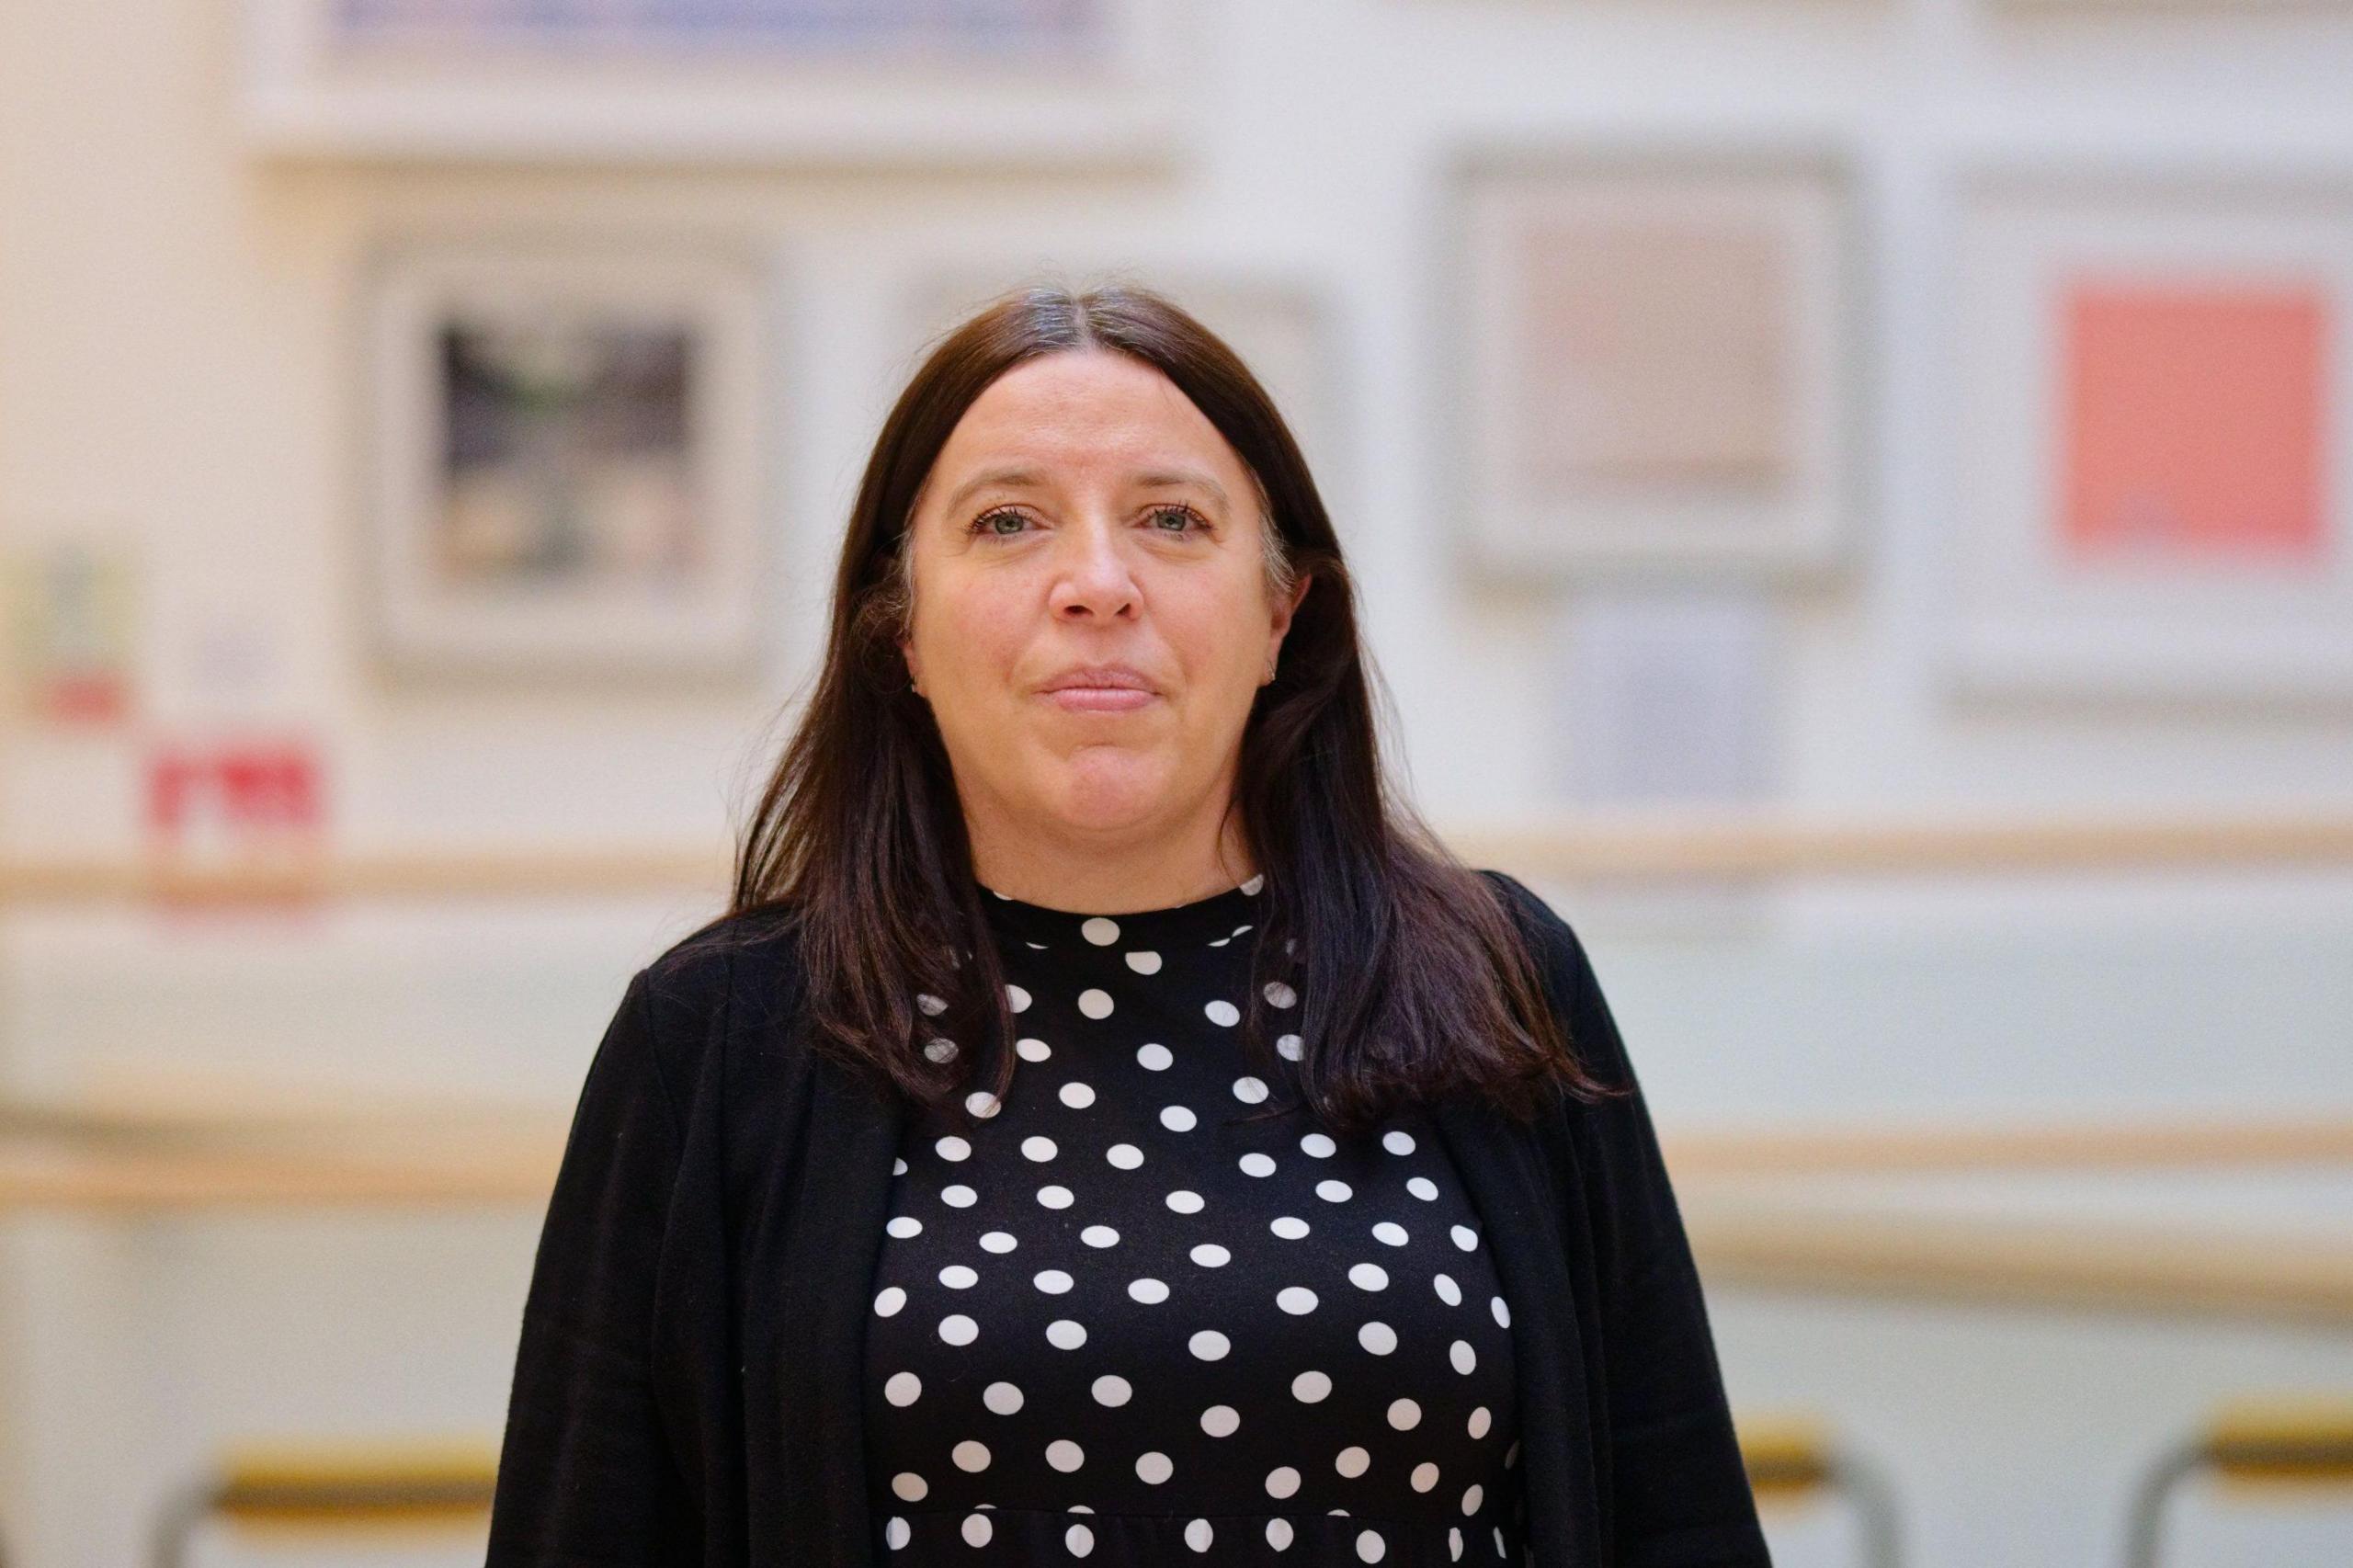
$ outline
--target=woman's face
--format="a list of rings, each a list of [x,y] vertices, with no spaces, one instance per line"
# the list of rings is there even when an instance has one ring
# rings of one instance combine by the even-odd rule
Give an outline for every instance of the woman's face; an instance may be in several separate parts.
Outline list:
[[[1042,832],[1084,842],[1177,834],[1223,819],[1246,717],[1308,583],[1274,605],[1267,594],[1258,494],[1250,472],[1210,420],[1159,370],[1115,351],[1062,350],[1023,362],[994,381],[961,417],[926,480],[912,519],[913,634],[902,643],[915,684],[931,706],[969,818],[991,835]]]

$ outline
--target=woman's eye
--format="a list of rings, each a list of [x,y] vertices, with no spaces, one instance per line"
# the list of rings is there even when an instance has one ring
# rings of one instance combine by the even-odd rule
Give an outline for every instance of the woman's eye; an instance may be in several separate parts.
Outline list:
[[[982,513],[970,526],[970,533],[994,538],[1016,538],[1029,519],[1024,515],[1009,508]],[[1192,531],[1206,531],[1208,524],[1193,507],[1182,504],[1154,507],[1150,514],[1156,531],[1183,533],[1190,524]],[[1178,527],[1172,529],[1165,526],[1166,518],[1177,518]]]
[[[1176,517],[1182,523],[1200,523],[1199,517],[1190,507],[1182,506],[1169,506],[1157,508],[1154,515],[1156,518]]]
[[[994,525],[1003,520],[1017,524],[1027,521],[1020,513],[1008,510],[999,510],[983,514],[972,526],[971,532],[985,533],[993,537],[1011,537],[1018,529],[1000,529]]]

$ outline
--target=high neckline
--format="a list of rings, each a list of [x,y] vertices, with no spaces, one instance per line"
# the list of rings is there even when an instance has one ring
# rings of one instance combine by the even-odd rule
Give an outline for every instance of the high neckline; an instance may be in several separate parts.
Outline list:
[[[993,929],[1001,937],[1048,949],[1163,949],[1215,945],[1256,924],[1264,874],[1257,874],[1228,890],[1179,904],[1142,911],[1096,913],[1055,909],[1016,899],[982,884],[980,902]]]

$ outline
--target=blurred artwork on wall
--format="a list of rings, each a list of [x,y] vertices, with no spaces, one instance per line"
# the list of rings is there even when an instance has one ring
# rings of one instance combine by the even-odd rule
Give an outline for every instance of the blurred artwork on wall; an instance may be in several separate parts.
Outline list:
[[[4,698],[17,718],[29,726],[51,729],[116,729],[131,718],[136,702],[135,671],[138,605],[134,561],[129,547],[118,543],[69,537],[12,550],[0,562],[0,589],[6,596],[0,608],[0,632],[8,643]]]
[[[2344,315],[2353,297],[2353,193],[2264,180],[2201,183],[2179,176],[1979,170],[1965,207],[1958,340],[1962,368],[1950,658],[1959,689],[1988,695],[2253,701],[2353,698],[2353,576],[2344,465],[2353,436],[2353,365],[2344,352]]]
[[[144,766],[147,858],[169,888],[182,889],[191,900],[270,898],[275,892],[301,893],[304,877],[323,864],[328,846],[324,772],[313,743],[301,736],[242,733],[162,739],[150,747]]]
[[[694,157],[900,164],[1099,164],[1166,159],[1177,147],[1188,104],[1163,88],[1185,58],[1186,12],[1179,0],[244,0],[246,17],[242,111],[249,142],[266,154],[505,159]]]
[[[742,674],[756,655],[762,496],[763,278],[753,259],[721,249],[460,244],[403,246],[384,256],[375,277],[369,347],[373,456],[369,603],[380,651],[395,670],[554,675],[573,671]]]
[[[1514,575],[1675,567],[1753,576],[1816,573],[1841,563],[1849,529],[1854,344],[1845,173],[1830,157],[1480,152],[1463,157],[1449,236],[1460,250],[1457,383],[1445,405],[1458,413],[1468,538],[1475,563]]]
[[[1559,766],[1563,795],[1579,806],[1718,805],[1756,802],[1774,791],[1776,719],[1780,704],[1779,618],[1768,590],[1747,584],[1611,584],[1566,596],[1560,630]]]

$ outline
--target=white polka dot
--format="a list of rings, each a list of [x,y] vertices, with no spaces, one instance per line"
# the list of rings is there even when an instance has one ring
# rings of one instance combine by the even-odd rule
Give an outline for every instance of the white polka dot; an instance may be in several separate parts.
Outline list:
[[[1262,994],[1276,1008],[1288,1008],[1293,1006],[1298,998],[1292,987],[1280,982],[1270,982],[1262,988]]]
[[[917,1006],[925,1014],[935,1016],[945,1010],[948,1005],[945,1000],[934,994],[924,993],[918,993],[916,998]]]
[[[1192,1248],[1189,1255],[1193,1262],[1201,1267],[1222,1267],[1230,1261],[1231,1255],[1227,1248],[1215,1244],[1203,1243]]]
[[[887,1221],[886,1230],[892,1237],[908,1238],[919,1234],[923,1228],[921,1221],[912,1216],[897,1216]]]
[[[1347,1183],[1335,1179],[1327,1179],[1317,1183],[1315,1189],[1318,1196],[1328,1201],[1338,1202],[1347,1200],[1352,1195],[1352,1190]]]
[[[1499,1524],[1494,1528],[1494,1536],[1496,1545],[1496,1551],[1499,1557],[1507,1553],[1507,1547],[1502,1528]]]
[[[1205,1552],[1210,1549],[1214,1538],[1213,1528],[1207,1519],[1196,1518],[1187,1525],[1184,1531],[1184,1539],[1188,1546],[1196,1552]]]
[[[1230,1405],[1219,1404],[1203,1411],[1199,1422],[1204,1433],[1212,1437],[1222,1437],[1230,1436],[1238,1429],[1240,1423],[1239,1413]]]
[[[1466,1251],[1473,1250],[1477,1244],[1477,1236],[1475,1232],[1461,1224],[1456,1224],[1449,1227],[1449,1233],[1458,1248]]]
[[[1407,1189],[1413,1196],[1425,1201],[1435,1200],[1438,1196],[1438,1190],[1435,1183],[1426,1177],[1417,1176],[1408,1179],[1406,1184]]]
[[[1150,950],[1136,950],[1125,954],[1125,961],[1134,972],[1147,975],[1158,972],[1162,966],[1162,957],[1158,952]]]
[[[1084,1244],[1093,1247],[1103,1248],[1117,1244],[1120,1239],[1119,1233],[1113,1228],[1099,1224],[1087,1226],[1080,1233],[1080,1238]]]
[[[1279,1499],[1290,1497],[1298,1491],[1301,1482],[1300,1472],[1294,1467],[1283,1466],[1273,1471],[1266,1477],[1265,1487],[1269,1495]]]
[[[1403,1227],[1392,1221],[1382,1221],[1373,1226],[1371,1233],[1376,1239],[1390,1246],[1402,1246],[1407,1244],[1408,1233]]]
[[[968,1472],[977,1472],[986,1469],[990,1462],[990,1453],[986,1446],[975,1440],[967,1439],[957,1443],[951,1452],[951,1460],[961,1469]]]
[[[1329,1395],[1334,1386],[1329,1376],[1320,1371],[1312,1370],[1300,1373],[1291,1381],[1291,1392],[1294,1397],[1302,1403],[1319,1403]]]
[[[1085,1524],[1073,1524],[1065,1532],[1065,1547],[1074,1557],[1085,1557],[1091,1552],[1094,1542],[1093,1533]]]
[[[1268,1087],[1263,1080],[1254,1075],[1245,1075],[1236,1078],[1233,1085],[1233,1093],[1237,1099],[1246,1104],[1257,1104],[1266,1100],[1270,1093]]]
[[[1174,1211],[1188,1214],[1199,1212],[1204,1206],[1204,1200],[1198,1193],[1186,1189],[1178,1189],[1168,1194],[1165,1200],[1167,1207]]]
[[[1483,1494],[1483,1487],[1477,1483],[1473,1483],[1466,1489],[1461,1504],[1461,1511],[1465,1516],[1475,1515]]]
[[[1051,1139],[1033,1135],[1023,1140],[1019,1149],[1025,1157],[1034,1162],[1044,1162],[1052,1160],[1058,1153],[1058,1147]]]
[[[939,1283],[950,1289],[969,1289],[979,1281],[977,1272],[967,1266],[950,1265],[943,1267],[938,1275]]]
[[[1410,1483],[1416,1492],[1427,1493],[1436,1485],[1439,1477],[1438,1466],[1431,1462],[1424,1462],[1414,1469],[1409,1477]]]
[[[1239,1168],[1246,1175],[1256,1177],[1262,1177],[1272,1175],[1277,1168],[1276,1162],[1269,1156],[1262,1153],[1253,1153],[1243,1155],[1238,1163]]]
[[[1466,1341],[1457,1338],[1449,1346],[1449,1361],[1459,1373],[1469,1374],[1475,1369],[1476,1358],[1474,1348]]]
[[[1290,1033],[1278,1037],[1276,1043],[1277,1053],[1286,1060],[1296,1062],[1302,1059],[1302,1040],[1301,1035]]]
[[[1412,1153],[1415,1146],[1415,1141],[1410,1134],[1402,1131],[1392,1130],[1384,1133],[1381,1140],[1382,1146],[1392,1154],[1404,1155]]]
[[[1476,1408],[1468,1419],[1467,1429],[1469,1436],[1474,1439],[1481,1439],[1487,1436],[1492,1425],[1492,1415],[1488,1407],[1483,1405]]]
[[[1084,1451],[1076,1442],[1067,1439],[1058,1439],[1046,1446],[1045,1454],[1046,1460],[1055,1469],[1065,1473],[1077,1470],[1084,1463]]]
[[[943,1161],[961,1162],[968,1158],[971,1153],[971,1145],[967,1140],[960,1136],[949,1135],[938,1139],[934,1145],[935,1151]]]
[[[1134,1469],[1140,1480],[1149,1484],[1156,1484],[1165,1482],[1173,1472],[1173,1463],[1166,1455],[1153,1450],[1139,1456]]]
[[[970,1208],[977,1201],[977,1193],[972,1187],[962,1184],[953,1184],[942,1188],[941,1200],[952,1208]]]
[[[1368,1563],[1380,1562],[1385,1554],[1385,1543],[1381,1536],[1374,1529],[1367,1528],[1359,1533],[1355,1543],[1357,1554],[1361,1561]]]
[[[894,1159],[892,1169],[893,1176],[905,1174],[909,1167],[906,1161],[903,1157]]]
[[[1036,1199],[1041,1206],[1057,1210],[1069,1207],[1074,1199],[1069,1188],[1057,1185],[1051,1185],[1039,1188]]]
[[[904,1305],[907,1298],[903,1287],[891,1286],[879,1292],[873,1304],[876,1315],[887,1318],[895,1315]]]
[[[1328,1158],[1336,1152],[1336,1144],[1331,1137],[1320,1132],[1310,1132],[1300,1139],[1299,1145],[1302,1152],[1315,1158]]]
[[[1007,1233],[1001,1231],[992,1231],[983,1234],[979,1239],[979,1244],[985,1250],[997,1255],[1013,1251],[1017,1245],[1017,1240]]]
[[[1049,1324],[1045,1335],[1051,1344],[1061,1349],[1075,1349],[1085,1344],[1086,1335],[1084,1326],[1073,1320],[1063,1319]]]
[[[1302,1315],[1313,1312],[1318,1304],[1318,1299],[1313,1290],[1303,1287],[1292,1286],[1279,1291],[1276,1298],[1277,1303],[1284,1312],[1295,1315]]]
[[[1437,1293],[1443,1301],[1450,1307],[1461,1304],[1462,1295],[1459,1287],[1449,1275],[1442,1272],[1434,1277],[1433,1284]]]
[[[1036,1062],[1047,1060],[1051,1056],[1051,1048],[1043,1040],[1034,1038],[1022,1038],[1016,1041],[1016,1052],[1021,1060]]]
[[[1218,998],[1206,1004],[1203,1010],[1210,1021],[1222,1027],[1231,1027],[1239,1021],[1240,1011],[1230,1002]]]
[[[968,1111],[977,1119],[985,1119],[999,1114],[1001,1104],[995,1093],[985,1090],[978,1090],[968,1095],[964,1102]]]
[[[1290,1523],[1282,1517],[1270,1518],[1265,1528],[1266,1539],[1275,1551],[1285,1551],[1293,1540],[1294,1531]]]
[[[1073,1108],[1083,1109],[1093,1104],[1096,1098],[1095,1091],[1086,1084],[1074,1082],[1063,1085],[1058,1094],[1063,1104]]]
[[[1161,1111],[1159,1120],[1171,1131],[1190,1131],[1196,1124],[1197,1120],[1195,1113],[1183,1106],[1169,1106]]]
[[[1290,1216],[1280,1216],[1272,1221],[1269,1227],[1277,1236],[1289,1240],[1300,1239],[1310,1233],[1310,1228],[1306,1221]]]
[[[1055,1269],[1047,1269],[1040,1272],[1033,1277],[1033,1284],[1040,1291],[1050,1294],[1067,1293],[1074,1286],[1073,1277],[1067,1272]]]
[[[1024,1011],[1031,1005],[1032,998],[1029,993],[1017,984],[1007,984],[1005,988],[1010,1012],[1017,1014]]]
[[[1464,1542],[1460,1528],[1449,1528],[1449,1536],[1450,1561],[1460,1561],[1464,1549]]]
[[[974,1512],[966,1516],[961,1526],[961,1532],[966,1543],[977,1548],[987,1544],[993,1535],[993,1524],[985,1513]]]
[[[1391,1403],[1386,1413],[1389,1424],[1394,1428],[1401,1431],[1412,1430],[1420,1422],[1422,1413],[1419,1403],[1411,1398],[1399,1398]]]
[[[1498,1295],[1491,1298],[1491,1312],[1498,1326],[1508,1328],[1510,1321],[1508,1307],[1504,1297]]]
[[[927,1059],[936,1063],[947,1062],[958,1053],[959,1048],[955,1040],[943,1037],[936,1037],[927,1042],[924,1049],[924,1053]]]
[[[888,1522],[885,1532],[887,1543],[892,1550],[903,1549],[911,1539],[911,1527],[904,1517],[894,1516]]]
[[[1230,1351],[1230,1340],[1222,1333],[1212,1329],[1195,1332],[1188,1340],[1188,1350],[1198,1358],[1208,1360],[1222,1359]]]
[[[1139,1048],[1136,1053],[1137,1062],[1147,1070],[1157,1072],[1166,1070],[1173,1062],[1173,1054],[1164,1044],[1149,1043]]]
[[[1017,1413],[1025,1403],[1025,1397],[1017,1386],[1010,1382],[1000,1381],[989,1384],[983,1396],[984,1406],[995,1415],[1010,1415]]]
[[[961,1346],[971,1344],[976,1338],[978,1330],[976,1321],[968,1315],[959,1313],[947,1316],[940,1321],[938,1330],[939,1337],[948,1344]]]
[[[1110,946],[1118,941],[1120,928],[1115,921],[1107,917],[1096,916],[1085,920],[1080,926],[1081,935],[1089,942],[1097,946]]]
[[[1348,1275],[1351,1283],[1363,1290],[1376,1291],[1386,1288],[1389,1280],[1386,1271],[1372,1263],[1360,1263],[1351,1267]]]
[[[1113,1002],[1108,993],[1099,988],[1090,987],[1080,994],[1077,999],[1077,1006],[1084,1016],[1093,1019],[1100,1019],[1108,1016],[1113,1010]]]
[[[1376,1320],[1368,1322],[1359,1328],[1358,1337],[1362,1347],[1372,1354],[1384,1355],[1393,1352],[1398,1342],[1396,1334],[1390,1326]]]
[[[928,1484],[922,1476],[911,1471],[902,1471],[892,1477],[892,1485],[893,1493],[903,1500],[911,1502],[919,1501],[927,1494]]]
[[[1091,1386],[1091,1392],[1098,1403],[1114,1408],[1126,1405],[1133,1395],[1131,1386],[1126,1379],[1114,1374],[1106,1374],[1097,1378]]]
[[[1127,1290],[1131,1298],[1142,1304],[1158,1304],[1165,1301],[1169,1295],[1169,1287],[1157,1278],[1142,1278],[1131,1282]]]
[[[1107,1152],[1106,1160],[1116,1168],[1131,1169],[1139,1167],[1143,1162],[1143,1153],[1133,1144],[1121,1143],[1111,1146]]]
[[[911,1371],[901,1371],[892,1376],[884,1384],[885,1398],[893,1406],[904,1407],[913,1403],[919,1397],[921,1391],[921,1379]]]
[[[1335,1468],[1341,1476],[1352,1479],[1362,1475],[1370,1466],[1370,1453],[1364,1447],[1353,1445],[1341,1450],[1335,1458]]]
[[[1237,885],[1245,894],[1254,896],[1261,891],[1265,881],[1264,873],[1257,873]]]

